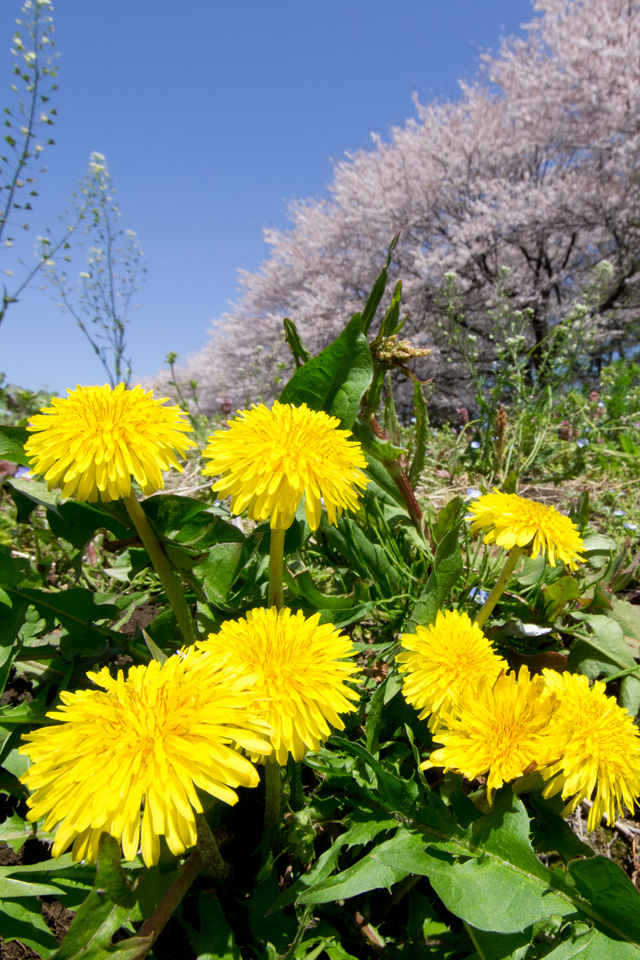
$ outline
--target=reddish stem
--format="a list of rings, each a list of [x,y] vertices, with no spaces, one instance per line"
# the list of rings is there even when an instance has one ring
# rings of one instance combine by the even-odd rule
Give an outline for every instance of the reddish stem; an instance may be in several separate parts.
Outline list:
[[[203,868],[202,858],[197,848],[187,859],[180,874],[171,885],[152,916],[145,920],[137,934],[137,938],[151,938],[142,948],[140,953],[135,955],[135,960],[142,960],[148,953],[177,907],[196,878]]]

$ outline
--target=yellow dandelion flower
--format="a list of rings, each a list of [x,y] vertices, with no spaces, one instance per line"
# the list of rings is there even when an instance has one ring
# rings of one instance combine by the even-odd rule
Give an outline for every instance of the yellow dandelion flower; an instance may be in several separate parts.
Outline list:
[[[38,729],[24,738],[28,743],[20,748],[34,763],[21,778],[31,791],[29,821],[45,818],[45,830],[57,830],[52,852],[57,857],[72,843],[74,859],[96,860],[101,832],[107,832],[121,843],[126,860],[134,859],[140,844],[146,865],[158,862],[161,834],[176,856],[197,843],[195,814],[203,811],[195,787],[199,787],[228,804],[238,801],[234,787],[258,785],[259,774],[237,746],[258,754],[270,753],[269,728],[256,715],[255,694],[236,673],[215,667],[209,659],[193,651],[185,656],[173,656],[161,665],[155,661],[146,666],[131,666],[126,680],[121,670],[114,679],[106,668],[87,676],[102,689],[61,693],[62,705],[47,715],[60,723]]]
[[[503,493],[494,488],[494,492],[484,495],[470,505],[469,510],[475,515],[471,523],[472,533],[488,528],[484,543],[494,543],[509,550],[515,546],[528,548],[527,553],[532,557],[543,554],[551,566],[556,566],[556,556],[571,570],[577,569],[577,562],[584,562],[584,543],[575,524],[567,517],[559,513],[554,507],[541,504],[513,494]]]
[[[276,401],[271,409],[261,405],[240,412],[229,424],[230,429],[215,431],[202,454],[212,461],[203,472],[207,476],[221,475],[212,488],[221,499],[231,494],[232,513],[240,514],[247,508],[251,519],[262,521],[269,518],[272,529],[287,529],[292,523],[299,504],[304,495],[307,522],[314,531],[319,525],[323,500],[330,523],[335,524],[344,509],[356,510],[359,492],[369,481],[363,472],[367,464],[359,442],[350,439],[349,431],[339,429],[339,421],[321,411],[311,411],[305,403],[298,407]]]
[[[455,702],[465,695],[470,686],[475,686],[482,679],[494,680],[504,670],[508,669],[507,662],[496,654],[489,640],[467,614],[454,611],[438,611],[435,623],[428,627],[417,625],[415,634],[402,635],[403,651],[395,657],[403,674],[403,694],[408,703],[421,711],[418,718],[425,719],[431,715],[429,726],[431,730],[437,729],[440,715],[448,711]]]
[[[501,674],[497,679],[481,681],[476,688],[470,688],[457,710],[443,717],[443,725],[436,734],[436,740],[444,745],[435,751],[421,767],[442,767],[462,774],[470,780],[487,773],[487,789],[489,804],[493,801],[494,792],[504,784],[549,761],[549,747],[545,738],[546,729],[556,706],[555,696],[544,696],[545,680],[540,676],[531,678],[527,667],[522,666],[517,677],[514,673]]]
[[[586,676],[543,670],[547,688],[556,694],[559,706],[548,731],[555,760],[542,774],[549,782],[544,791],[543,796],[551,796],[561,792],[562,798],[569,801],[565,809],[566,815],[584,800],[592,800],[587,826],[589,831],[594,830],[604,816],[611,825],[617,816],[624,816],[624,807],[632,811],[640,796],[640,735],[630,714],[611,697],[607,696],[603,682],[595,682],[591,688]]]
[[[182,455],[194,442],[182,435],[192,429],[177,406],[162,406],[166,398],[154,399],[151,392],[138,386],[128,391],[122,383],[112,389],[109,385],[85,387],[79,386],[65,398],[54,397],[49,406],[35,416],[27,428],[33,434],[24,446],[33,471],[44,476],[49,488],[60,487],[63,497],[74,497],[81,501],[95,502],[99,496],[104,502],[130,496],[132,475],[147,495],[164,487],[161,471],[174,467],[181,471],[175,455],[176,450]]]
[[[339,715],[356,709],[351,702],[359,697],[346,683],[358,669],[355,664],[344,659],[354,655],[351,642],[330,624],[319,624],[320,614],[305,618],[302,612],[293,613],[287,608],[278,611],[273,607],[250,610],[245,619],[223,622],[218,633],[199,643],[198,647],[215,657],[228,656],[227,664],[249,678],[256,696],[264,699],[267,720],[274,731],[271,740],[276,761],[285,765],[289,753],[297,760],[301,760],[307,751],[317,751],[330,735],[332,727],[343,730],[344,725]]]

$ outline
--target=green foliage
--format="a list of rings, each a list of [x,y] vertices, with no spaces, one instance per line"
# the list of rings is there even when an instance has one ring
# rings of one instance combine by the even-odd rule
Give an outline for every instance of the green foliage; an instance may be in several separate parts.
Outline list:
[[[400,424],[388,369],[405,373],[406,358],[379,349],[402,328],[399,284],[376,329],[376,316],[388,283],[386,264],[363,310],[319,356],[311,356],[289,320],[285,332],[298,367],[279,398],[336,416],[364,447],[370,480],[359,510],[310,531],[302,503],[285,539],[284,603],[350,633],[363,670],[356,680],[360,701],[341,734],[284,771],[284,817],[261,837],[265,785],[242,792],[235,808],[213,802],[202,793],[205,818],[234,871],[226,878],[206,876],[195,852],[182,863],[164,848],[159,865],[148,870],[138,860],[122,865],[117,841],[103,834],[98,868],[72,862],[68,853],[53,861],[41,847],[38,861],[0,868],[0,931],[48,958],[166,955],[232,960],[363,959],[375,951],[389,957],[441,960],[524,960],[582,958],[640,960],[640,896],[623,869],[579,837],[561,815],[562,803],[541,798],[542,781],[535,772],[500,790],[489,809],[483,782],[419,768],[433,747],[433,735],[404,698],[395,659],[402,634],[433,623],[440,609],[477,612],[479,591],[492,589],[504,564],[501,550],[470,537],[464,496],[452,489],[437,510],[415,492],[441,462],[454,467],[444,440],[430,430],[422,387],[414,382],[415,425]],[[28,762],[18,751],[22,734],[42,725],[63,691],[85,688],[87,670],[170,657],[183,643],[178,621],[123,503],[66,503],[40,480],[13,477],[5,482],[2,508],[15,546],[0,545],[0,693],[24,676],[32,699],[0,707],[0,787],[13,804],[0,828],[0,840],[22,855],[36,841],[52,842],[43,824],[23,820],[25,790],[18,779]],[[575,574],[528,556],[516,568],[485,629],[511,667],[562,665],[608,684],[607,691],[635,715],[640,707],[640,618],[622,593],[636,584],[636,557],[627,539],[603,534],[594,523],[594,502],[582,495],[571,513],[585,538],[586,561]],[[240,521],[210,495],[188,496],[178,490],[154,494],[141,504],[203,634],[266,603],[272,533],[268,524]],[[505,477],[503,488],[514,491],[521,470],[548,470],[546,445],[528,447],[523,411],[532,394],[513,398],[522,433],[505,442],[499,466],[492,440],[481,449],[477,484]],[[54,898],[76,912],[65,938],[58,945],[43,919],[41,897]],[[24,464],[24,416],[0,431],[0,457]],[[173,912],[169,946],[149,941]],[[497,417],[501,394],[490,389],[483,416]],[[505,356],[505,364],[519,363],[524,392],[526,362],[519,353]],[[195,405],[191,415],[203,441],[208,427]],[[541,403],[549,414],[545,437],[554,433],[547,390]]]
[[[322,410],[339,419],[345,429],[351,428],[358,412],[362,395],[371,382],[372,372],[371,355],[367,341],[361,330],[361,317],[357,314],[350,322],[343,333],[318,356],[310,359],[296,371],[281,393],[280,402],[300,406],[305,402],[312,410]]]
[[[571,312],[540,343],[532,344],[526,334],[531,324],[531,310],[512,310],[509,271],[504,267],[493,308],[488,312],[494,331],[490,339],[496,343],[495,356],[488,363],[479,348],[462,310],[457,276],[447,274],[440,293],[447,315],[446,334],[452,347],[462,356],[474,390],[474,408],[463,411],[463,420],[455,451],[454,468],[466,469],[485,478],[487,484],[505,479],[512,471],[515,476],[558,482],[584,474],[591,460],[610,472],[627,463],[640,452],[640,372],[637,364],[619,359],[595,375],[589,358],[592,338],[593,317],[609,275],[606,261],[596,269],[593,280],[576,299]]]

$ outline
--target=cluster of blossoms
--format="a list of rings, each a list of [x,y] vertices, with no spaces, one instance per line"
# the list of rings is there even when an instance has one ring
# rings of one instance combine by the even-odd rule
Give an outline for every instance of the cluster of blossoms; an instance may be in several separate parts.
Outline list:
[[[161,835],[174,854],[182,853],[197,842],[198,788],[231,805],[237,801],[236,788],[257,786],[256,761],[283,764],[320,748],[333,729],[345,729],[340,715],[354,710],[358,695],[349,684],[357,673],[351,641],[331,625],[276,605],[250,611],[160,664],[134,666],[114,679],[106,668],[87,676],[93,687],[60,695],[61,705],[47,716],[56,723],[30,733],[21,749],[34,763],[22,777],[31,792],[29,820],[44,818],[45,830],[57,829],[53,852],[57,856],[71,844],[74,858],[96,860],[100,835],[106,831],[120,841],[127,860],[140,851],[148,866],[159,861]],[[575,526],[552,508],[497,490],[471,503],[472,531],[485,530],[485,540],[510,550],[505,572],[474,623],[460,611],[440,611],[433,625],[404,636],[399,661],[407,701],[419,710],[440,746],[422,766],[440,766],[474,778],[486,774],[489,801],[497,788],[536,768],[546,781],[545,796],[561,793],[571,811],[580,801],[594,799],[589,816],[590,830],[604,815],[610,822],[640,795],[640,739],[629,714],[605,694],[602,682],[590,687],[585,677],[547,671],[533,679],[524,666],[516,676],[480,629],[519,557],[525,552],[574,569],[583,558],[583,543]],[[364,452],[335,418],[309,409],[276,402],[271,410],[261,404],[230,421],[228,430],[214,432],[203,452],[218,495],[231,497],[231,512],[270,522],[273,543],[293,522],[303,497],[309,527],[318,529],[322,507],[333,525],[345,510],[357,510],[359,495],[368,482]],[[123,499],[134,520],[133,478],[147,494],[163,488],[162,472],[194,443],[183,435],[191,429],[177,407],[167,407],[137,386],[132,392],[120,387],[79,387],[34,418],[26,447],[34,470],[65,495],[88,501]]]
[[[351,641],[330,624],[320,624],[320,613],[310,617],[273,607],[254,609],[238,620],[222,623],[219,632],[161,663],[135,666],[113,678],[107,668],[87,675],[94,688],[61,693],[61,706],[46,715],[56,723],[30,733],[21,749],[34,763],[22,777],[31,792],[29,820],[44,818],[45,830],[57,829],[53,850],[54,857],[71,845],[74,858],[95,861],[102,831],[120,840],[125,858],[132,859],[140,848],[147,866],[159,861],[161,835],[175,855],[197,843],[196,817],[202,810],[196,787],[229,804],[237,803],[237,786],[255,787],[260,780],[254,762],[286,763],[289,755],[299,761],[308,750],[317,751],[333,729],[345,729],[340,715],[354,710],[358,695],[348,683],[356,672]],[[212,462],[204,473],[221,476],[214,488],[221,496],[232,495],[231,509],[282,530],[291,525],[303,496],[310,528],[318,528],[322,503],[334,525],[344,509],[357,509],[358,492],[367,484],[363,451],[334,418],[307,408],[276,403],[271,411],[263,405],[241,413],[228,430],[215,432],[203,454]],[[179,466],[175,455],[196,444],[183,435],[192,429],[177,407],[168,407],[138,386],[129,392],[120,384],[114,391],[109,387],[78,387],[33,418],[26,448],[34,470],[65,495],[92,502],[131,498],[132,477],[147,494],[163,488],[162,470]]]
[[[453,610],[439,612],[434,624],[402,637],[403,651],[397,656],[406,700],[427,719],[438,747],[421,768],[437,767],[455,771],[470,779],[486,776],[489,803],[497,788],[536,769],[547,783],[542,794],[547,797],[560,793],[566,802],[565,815],[585,800],[591,801],[587,828],[592,831],[604,816],[610,824],[640,797],[640,736],[631,715],[606,693],[602,682],[590,686],[586,676],[545,669],[540,676],[531,677],[526,665],[512,673],[479,627],[466,614]],[[552,566],[557,556],[572,569],[582,560],[583,543],[573,522],[550,507],[495,490],[471,504],[472,530],[487,530],[484,540],[513,550],[526,547],[532,557],[542,553]]]
[[[105,831],[121,841],[125,858],[134,858],[140,846],[146,865],[157,863],[163,834],[171,851],[178,855],[196,843],[196,814],[203,812],[195,787],[230,805],[237,803],[236,787],[257,787],[260,778],[252,763],[273,759],[284,765],[289,754],[300,760],[307,750],[318,750],[333,728],[345,729],[339,714],[353,711],[357,694],[345,683],[355,672],[352,643],[330,624],[319,625],[319,614],[306,620],[302,614],[271,608],[250,610],[245,618],[221,624],[220,632],[160,663],[130,667],[126,680],[121,670],[115,680],[106,668],[87,677],[100,688],[61,693],[62,706],[46,715],[57,723],[34,731],[20,749],[34,762],[22,779],[31,791],[29,821],[45,817],[45,830],[57,829],[53,852],[56,857],[71,844],[74,858],[95,861],[101,832]]]

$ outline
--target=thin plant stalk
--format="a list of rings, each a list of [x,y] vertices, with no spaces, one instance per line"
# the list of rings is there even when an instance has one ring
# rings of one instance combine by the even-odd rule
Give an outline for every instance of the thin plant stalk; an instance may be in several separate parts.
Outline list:
[[[525,547],[521,547],[516,545],[509,551],[505,565],[495,585],[488,598],[480,610],[476,618],[476,622],[478,627],[482,628],[490,615],[508,583],[519,560],[525,551]]]
[[[199,639],[197,627],[189,609],[183,592],[174,574],[164,549],[158,540],[135,494],[131,492],[127,497],[123,497],[123,502],[139,536],[150,558],[154,568],[164,588],[186,644],[191,644]]]
[[[269,565],[269,575],[268,608],[275,606],[278,611],[282,609],[283,605],[283,581],[284,559],[284,549],[285,529],[272,529],[271,530],[271,541]]]
[[[127,954],[135,960],[143,960],[147,955],[168,921],[194,881],[203,868],[203,859],[197,848],[191,854],[183,866],[181,872],[171,885],[151,917],[144,921],[136,936],[136,940],[147,941],[140,944],[140,952]]]

